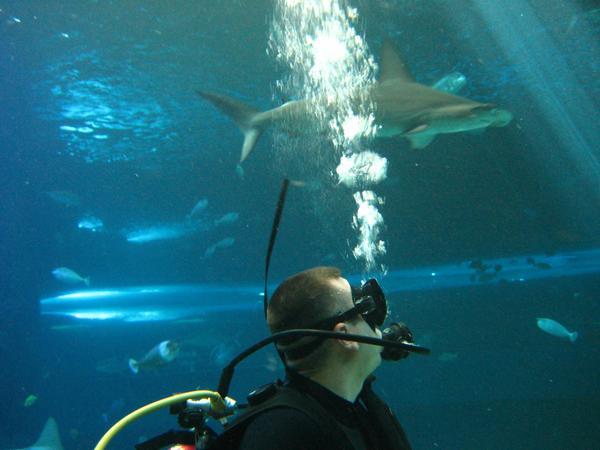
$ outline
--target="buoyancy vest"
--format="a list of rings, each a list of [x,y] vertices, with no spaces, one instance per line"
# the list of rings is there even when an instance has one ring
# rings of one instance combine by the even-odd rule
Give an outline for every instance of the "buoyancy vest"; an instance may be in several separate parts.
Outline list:
[[[210,448],[212,450],[228,450],[238,448],[240,441],[247,426],[261,413],[278,408],[290,408],[301,412],[307,416],[331,438],[332,445],[331,450],[337,448],[359,448],[354,441],[355,437],[341,424],[314,398],[277,380],[277,382],[263,386],[249,395],[249,409],[237,418],[224,431]],[[378,445],[377,450],[411,450],[408,440],[400,424],[387,404],[376,395],[371,386],[374,379],[371,375],[365,382],[359,398],[367,411],[370,424],[378,438]]]

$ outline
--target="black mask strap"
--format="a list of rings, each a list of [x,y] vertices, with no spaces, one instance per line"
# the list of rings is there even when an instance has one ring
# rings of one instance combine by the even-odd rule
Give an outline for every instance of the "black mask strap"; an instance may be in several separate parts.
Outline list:
[[[268,304],[268,275],[272,251],[274,246],[279,227],[289,183],[289,179],[284,179],[282,183],[282,187],[280,192],[273,223],[270,237],[266,259],[265,270],[264,300],[264,315],[266,320]]]

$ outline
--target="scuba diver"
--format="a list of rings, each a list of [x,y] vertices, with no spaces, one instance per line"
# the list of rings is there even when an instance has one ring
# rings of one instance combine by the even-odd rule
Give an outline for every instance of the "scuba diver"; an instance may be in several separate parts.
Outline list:
[[[371,386],[374,379],[372,373],[383,360],[397,361],[414,353],[429,354],[430,350],[415,344],[412,333],[405,324],[397,322],[380,331],[388,313],[387,302],[384,293],[375,279],[370,279],[359,286],[352,286],[336,267],[315,267],[293,275],[282,282],[269,300],[267,289],[270,260],[278,229],[289,181],[284,180],[278,203],[266,257],[264,295],[264,314],[272,334],[240,353],[223,369],[217,391],[199,390],[181,393],[150,403],[127,415],[111,427],[97,444],[94,450],[105,450],[112,439],[125,427],[147,414],[168,406],[184,430],[171,430],[134,446],[138,450],[179,449],[240,450],[271,449],[302,450],[344,450],[348,449],[411,450],[410,444],[401,426],[388,405],[375,394]],[[235,366],[250,355],[273,342],[286,369],[286,379],[266,385],[248,394],[248,404],[241,405],[228,396]],[[209,417],[220,421],[225,429],[218,435],[206,424]]]
[[[372,373],[380,364],[383,347],[339,339],[321,339],[313,337],[302,337],[277,341],[276,345],[286,364],[286,381],[272,388],[271,397],[256,407],[261,409],[244,420],[247,424],[240,433],[238,448],[242,450],[259,450],[280,449],[297,450],[320,449],[411,449],[410,445],[402,428],[389,408],[371,389]],[[275,291],[268,306],[267,321],[272,334],[291,329],[319,329],[382,338],[379,328],[387,314],[385,296],[376,281],[371,279],[360,287],[352,287],[346,279],[342,278],[339,269],[331,267],[316,267],[289,277]]]

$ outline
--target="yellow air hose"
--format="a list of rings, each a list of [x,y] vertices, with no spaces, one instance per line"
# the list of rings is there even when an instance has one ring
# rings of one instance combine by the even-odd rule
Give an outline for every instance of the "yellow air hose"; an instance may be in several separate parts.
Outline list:
[[[217,412],[221,412],[225,410],[226,404],[218,392],[206,390],[197,390],[176,394],[171,396],[146,405],[132,412],[113,425],[104,435],[93,450],[105,450],[108,444],[121,430],[135,421],[159,409],[178,403],[183,402],[189,399],[195,400],[209,398],[212,409]]]

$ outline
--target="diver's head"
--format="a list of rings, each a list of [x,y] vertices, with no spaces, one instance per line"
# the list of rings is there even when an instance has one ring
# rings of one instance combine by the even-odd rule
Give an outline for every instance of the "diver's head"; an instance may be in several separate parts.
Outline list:
[[[276,289],[270,301],[267,312],[267,321],[272,333],[301,328],[319,329],[381,338],[381,333],[378,328],[385,318],[376,293],[372,292],[376,289],[381,292],[374,279],[360,287],[352,288],[347,280],[342,277],[340,270],[334,267],[317,267],[295,274],[287,279]],[[365,379],[381,362],[381,347],[350,341],[304,337],[278,341],[277,347],[283,352],[287,366],[305,375],[310,376],[332,366],[348,368],[355,368],[354,375]],[[370,295],[361,295],[368,291]]]

